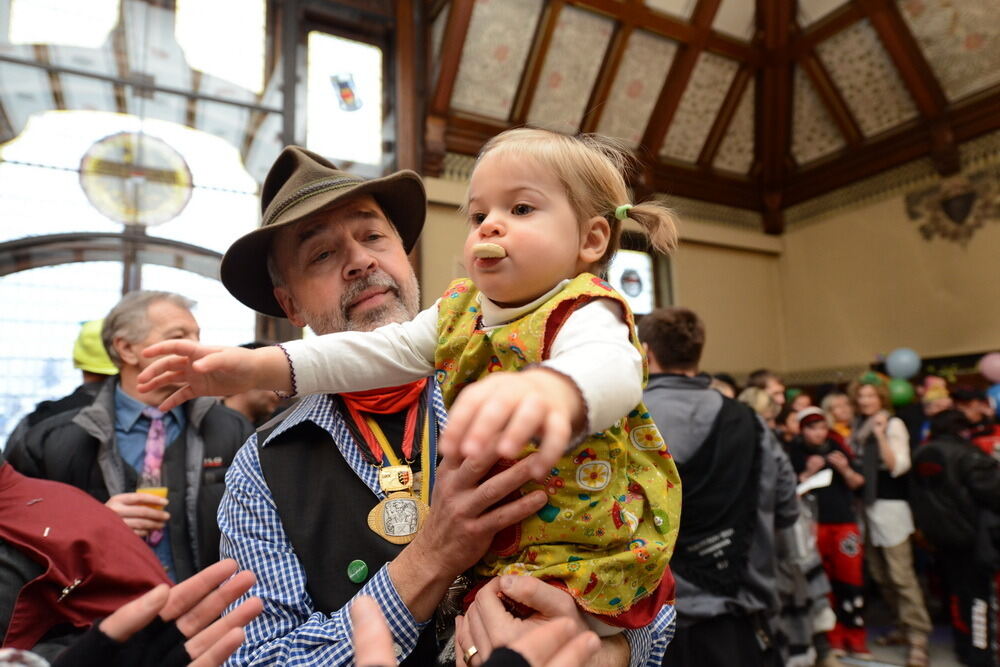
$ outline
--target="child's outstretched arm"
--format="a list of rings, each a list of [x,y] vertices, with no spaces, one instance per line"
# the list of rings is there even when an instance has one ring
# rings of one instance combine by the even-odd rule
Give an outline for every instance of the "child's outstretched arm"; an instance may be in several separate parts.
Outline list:
[[[154,344],[143,351],[143,356],[150,358],[166,355],[150,364],[137,378],[139,391],[148,392],[170,385],[182,385],[158,407],[165,412],[197,396],[226,396],[256,388],[264,388],[287,392],[292,390],[291,372],[285,354],[280,347],[265,347],[252,350],[239,347],[220,347],[204,345],[186,340],[171,340]]]

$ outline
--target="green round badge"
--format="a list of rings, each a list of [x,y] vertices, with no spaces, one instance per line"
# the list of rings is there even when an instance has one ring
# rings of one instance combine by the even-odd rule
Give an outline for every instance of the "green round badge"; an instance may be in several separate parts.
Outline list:
[[[348,566],[347,571],[349,579],[354,583],[362,583],[368,578],[368,566],[364,561],[355,559]]]

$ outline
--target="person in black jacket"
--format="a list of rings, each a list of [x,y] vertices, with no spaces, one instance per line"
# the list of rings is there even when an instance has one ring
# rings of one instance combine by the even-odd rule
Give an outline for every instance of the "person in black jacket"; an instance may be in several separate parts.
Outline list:
[[[916,450],[913,458],[912,505],[917,525],[936,550],[949,590],[955,650],[963,665],[994,666],[1000,664],[997,648],[997,577],[1000,567],[998,515],[1000,511],[1000,462],[986,454],[967,439],[970,424],[962,413],[956,410],[948,410],[931,418],[930,440]]]
[[[173,338],[199,339],[199,328],[191,313],[194,302],[179,295],[167,292],[138,291],[126,295],[106,316],[102,332],[104,345],[121,374],[104,381],[91,403],[47,417],[27,431],[23,448],[11,453],[8,460],[21,474],[67,483],[85,491],[114,510],[135,533],[147,540],[173,581],[180,581],[218,560],[220,534],[215,516],[224,488],[224,476],[234,456],[252,430],[243,417],[211,398],[195,399],[161,416],[147,409],[159,404],[174,388],[144,394],[137,390],[136,376],[153,360],[142,358],[142,350],[156,342]],[[168,497],[162,498],[136,492],[142,473],[150,469],[148,446],[158,430],[157,421],[162,425],[162,459],[156,467]]]

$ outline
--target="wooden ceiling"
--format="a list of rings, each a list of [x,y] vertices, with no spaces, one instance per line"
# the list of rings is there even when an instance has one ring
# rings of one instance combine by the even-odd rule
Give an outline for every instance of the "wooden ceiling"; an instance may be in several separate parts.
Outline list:
[[[785,208],[913,160],[927,156],[943,176],[961,170],[958,144],[1000,127],[1000,24],[993,17],[992,0],[799,0],[614,0],[440,0],[426,4],[431,56],[422,167],[429,175],[441,174],[446,153],[475,155],[488,138],[507,128],[527,124],[546,125],[562,131],[613,133],[634,146],[641,169],[633,185],[641,197],[657,192],[760,212],[766,233],[782,234]]]

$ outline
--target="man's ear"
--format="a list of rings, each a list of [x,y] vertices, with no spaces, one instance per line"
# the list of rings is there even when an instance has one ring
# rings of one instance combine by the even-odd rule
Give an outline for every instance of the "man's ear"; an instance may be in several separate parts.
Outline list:
[[[113,338],[112,345],[115,349],[124,366],[125,365],[137,366],[139,361],[139,354],[134,348],[133,344],[128,341],[123,337],[119,336]]]
[[[610,223],[602,216],[594,216],[585,222],[581,231],[579,258],[580,262],[588,266],[596,264],[604,255],[610,242],[611,234]]]
[[[283,287],[273,287],[273,295],[291,323],[297,327],[305,327],[306,323],[299,313],[295,300],[287,288]]]

